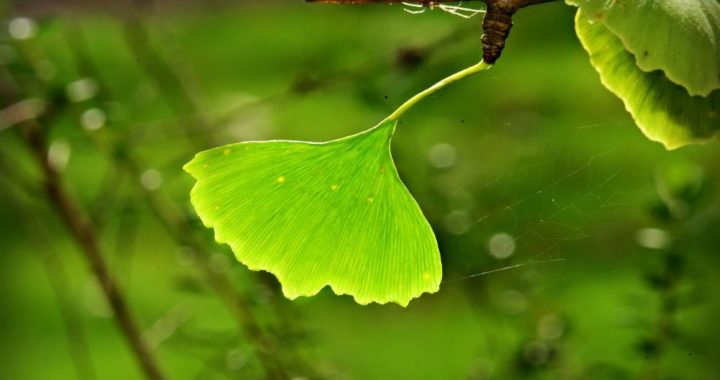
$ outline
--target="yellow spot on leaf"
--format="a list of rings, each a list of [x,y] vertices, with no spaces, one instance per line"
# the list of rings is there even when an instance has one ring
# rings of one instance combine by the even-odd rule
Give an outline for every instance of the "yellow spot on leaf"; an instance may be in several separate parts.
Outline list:
[[[367,200],[368,203],[372,203],[374,202],[374,198],[372,197],[368,197]]]
[[[286,178],[283,176],[279,176],[281,177],[278,177],[277,181],[278,183],[282,183],[285,182]]]
[[[431,277],[429,273],[425,272],[424,274],[423,272],[422,278],[423,276],[423,280],[429,280]]]
[[[203,164],[203,168],[207,168],[208,166],[208,164]]]
[[[339,185],[333,184],[330,186],[331,190],[335,191],[333,190],[335,190],[339,187],[337,186]]]
[[[223,152],[224,155],[227,155],[231,152],[230,149],[225,149]]]

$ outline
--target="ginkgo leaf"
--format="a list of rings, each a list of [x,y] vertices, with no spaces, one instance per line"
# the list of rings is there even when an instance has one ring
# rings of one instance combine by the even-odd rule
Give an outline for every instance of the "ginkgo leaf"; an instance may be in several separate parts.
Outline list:
[[[589,21],[583,14],[583,10],[578,10],[576,17],[576,31],[584,48],[588,51],[592,64],[599,73],[603,84],[624,101],[626,108],[631,114],[640,128],[649,139],[663,143],[669,150],[691,143],[703,142],[715,135],[720,129],[720,90],[712,92],[708,97],[690,96],[684,88],[668,80],[661,71],[645,72],[638,68],[631,53],[625,50],[620,40],[601,23]]]
[[[684,87],[692,95],[706,96],[715,90],[720,89],[720,2],[716,0],[643,0],[629,1],[607,0],[565,0],[570,4],[578,6],[590,20],[601,23],[621,41],[626,50],[634,55],[638,68],[647,72],[662,70],[671,81]]]
[[[438,291],[442,274],[439,250],[432,230],[417,204],[399,178],[390,153],[390,140],[396,124],[390,120],[362,133],[326,143],[290,141],[247,142],[228,145],[201,152],[183,168],[198,180],[191,192],[192,203],[205,225],[214,229],[216,241],[230,245],[238,260],[253,270],[263,270],[273,273],[282,285],[283,293],[289,298],[314,295],[328,284],[336,294],[350,294],[360,304],[394,302],[404,306],[424,292]]]

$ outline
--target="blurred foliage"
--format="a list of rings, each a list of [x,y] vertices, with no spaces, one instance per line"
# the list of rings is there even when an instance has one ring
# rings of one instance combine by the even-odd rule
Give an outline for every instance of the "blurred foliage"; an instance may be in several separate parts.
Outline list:
[[[73,201],[90,216],[102,253],[125,295],[163,372],[171,379],[262,378],[271,373],[303,378],[494,379],[713,379],[719,372],[718,248],[720,244],[719,150],[716,141],[671,152],[645,139],[615,97],[602,87],[573,33],[573,9],[556,3],[520,11],[503,57],[492,70],[453,86],[410,112],[398,127],[393,148],[398,168],[438,235],[445,270],[440,292],[415,301],[406,309],[393,305],[362,306],[324,290],[319,297],[289,301],[280,296],[274,278],[249,271],[233,260],[228,248],[215,243],[193,214],[187,198],[192,181],[180,168],[199,149],[230,142],[278,138],[322,141],[346,135],[375,124],[409,96],[446,75],[477,61],[480,54],[480,19],[463,20],[437,11],[411,16],[396,6],[328,6],[281,0],[220,7],[159,7],[105,11],[78,9],[48,12],[20,3],[6,9],[0,40],[0,130],[0,213],[2,252],[0,256],[0,375],[3,379],[140,378],[141,373],[76,243],[43,192],[43,174],[27,143],[28,130],[38,129],[47,143],[47,157]]]

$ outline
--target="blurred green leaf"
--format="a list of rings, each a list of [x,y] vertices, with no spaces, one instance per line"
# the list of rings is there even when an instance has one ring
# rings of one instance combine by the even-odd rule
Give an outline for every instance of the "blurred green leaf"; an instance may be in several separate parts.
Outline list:
[[[400,180],[390,154],[390,141],[396,122],[387,122],[359,134],[326,143],[286,141],[252,142],[233,144],[199,153],[184,169],[198,180],[191,193],[192,203],[206,226],[214,228],[216,241],[230,245],[239,260],[254,270],[266,270],[277,276],[287,297],[312,296],[328,285],[338,294],[351,294],[359,304],[395,302],[403,306],[423,293],[438,291],[442,273],[438,247],[431,229],[417,204]]]
[[[568,0],[568,3],[578,6],[591,21],[603,24],[612,34],[618,38],[626,50],[634,55],[637,66],[642,70],[648,72],[662,69],[669,80],[684,87],[692,95],[708,96],[712,92],[720,88],[720,21],[720,3],[716,0],[680,0],[662,1]]]
[[[632,54],[625,50],[621,41],[601,23],[589,21],[579,9],[576,18],[576,31],[584,47],[590,55],[591,63],[599,73],[604,85],[623,100],[626,108],[631,114],[642,131],[649,139],[663,143],[670,150],[687,144],[703,142],[714,136],[720,129],[720,91],[715,91],[707,97],[690,96],[684,88],[668,80],[661,71],[645,72],[638,67]]]

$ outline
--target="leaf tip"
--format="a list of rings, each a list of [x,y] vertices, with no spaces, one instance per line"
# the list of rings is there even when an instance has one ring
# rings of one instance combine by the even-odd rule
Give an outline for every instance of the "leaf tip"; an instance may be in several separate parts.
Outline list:
[[[197,179],[197,174],[196,167],[199,157],[202,152],[196,154],[193,158],[182,166],[183,171],[184,171],[192,176]]]

